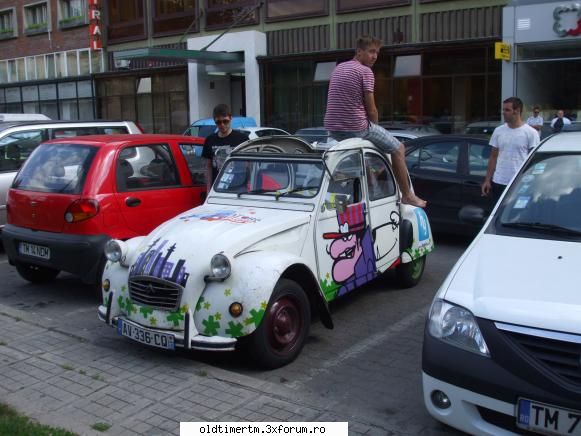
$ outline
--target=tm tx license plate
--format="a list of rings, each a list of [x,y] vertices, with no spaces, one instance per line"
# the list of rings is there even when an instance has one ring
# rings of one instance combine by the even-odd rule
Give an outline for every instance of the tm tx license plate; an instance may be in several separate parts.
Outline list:
[[[22,255],[40,258],[42,259],[49,260],[50,258],[50,250],[48,247],[36,245],[37,244],[32,244],[25,242],[20,242],[19,247],[19,253]]]
[[[121,319],[119,319],[117,325],[117,330],[119,334],[127,337],[136,341],[147,345],[165,349],[175,350],[175,335],[154,331],[143,328],[139,326]]]
[[[517,410],[517,425],[522,428],[546,434],[565,435],[581,435],[581,411],[577,411],[558,407],[525,399],[519,399]]]

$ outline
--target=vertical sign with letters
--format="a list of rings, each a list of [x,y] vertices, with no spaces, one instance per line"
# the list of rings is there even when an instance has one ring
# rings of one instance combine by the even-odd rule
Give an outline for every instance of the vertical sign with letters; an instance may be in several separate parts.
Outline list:
[[[91,50],[100,50],[102,47],[101,20],[100,0],[88,0],[89,8],[89,38],[90,46]]]

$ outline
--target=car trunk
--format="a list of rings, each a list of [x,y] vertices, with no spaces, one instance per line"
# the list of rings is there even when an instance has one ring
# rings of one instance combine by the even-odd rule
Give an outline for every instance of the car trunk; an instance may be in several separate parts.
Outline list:
[[[66,224],[65,215],[71,205],[81,198],[86,177],[98,148],[90,146],[74,144],[42,144],[32,154],[16,177],[9,193],[8,203],[9,211],[9,223],[22,227],[38,230],[54,232],[62,232]]]

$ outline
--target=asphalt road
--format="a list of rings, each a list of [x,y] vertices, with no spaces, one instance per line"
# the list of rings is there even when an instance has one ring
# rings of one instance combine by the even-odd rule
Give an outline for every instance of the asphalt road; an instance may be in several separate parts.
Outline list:
[[[468,240],[442,235],[436,239],[436,250],[429,255],[424,275],[419,285],[411,289],[399,289],[389,274],[331,305],[335,326],[333,330],[326,329],[318,322],[312,324],[307,344],[296,361],[282,368],[271,371],[257,370],[241,356],[233,353],[210,353],[198,352],[182,353],[182,357],[207,363],[235,373],[283,384],[299,392],[307,392],[324,398],[337,412],[373,423],[390,423],[389,428],[408,434],[455,434],[454,430],[439,424],[428,415],[423,406],[421,383],[421,346],[425,317],[434,294],[452,266],[468,244]],[[90,287],[84,285],[74,276],[61,274],[53,284],[40,286],[30,284],[19,277],[15,269],[9,265],[4,252],[0,250],[0,303],[35,315],[45,322],[83,337],[92,343],[114,349],[123,349],[126,339],[116,335],[116,331],[98,321],[96,312],[97,298]]]

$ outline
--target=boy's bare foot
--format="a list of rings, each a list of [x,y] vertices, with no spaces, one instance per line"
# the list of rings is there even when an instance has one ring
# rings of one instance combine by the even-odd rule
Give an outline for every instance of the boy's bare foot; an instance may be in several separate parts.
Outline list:
[[[408,193],[410,194],[404,195],[402,197],[402,202],[406,204],[412,205],[417,207],[424,208],[426,207],[427,203],[426,201],[418,197],[413,193]]]

